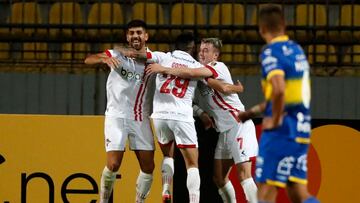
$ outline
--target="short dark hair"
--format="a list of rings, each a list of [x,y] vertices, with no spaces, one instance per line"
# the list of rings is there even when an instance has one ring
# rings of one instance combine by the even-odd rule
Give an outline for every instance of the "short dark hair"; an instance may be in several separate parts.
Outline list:
[[[284,28],[285,30],[285,23],[284,14],[282,9],[279,5],[273,4],[267,4],[260,7],[259,16],[259,23],[261,26],[265,26],[268,31],[271,32],[278,32],[283,30]]]
[[[193,44],[191,43],[195,43],[195,38],[192,32],[184,32],[178,36],[175,42],[175,49],[184,51],[188,51],[192,49],[193,49]]]
[[[128,29],[136,27],[141,27],[146,30],[147,29],[147,25],[143,20],[137,19],[133,19],[135,20],[131,20],[128,24],[127,23],[126,30],[130,30]]]

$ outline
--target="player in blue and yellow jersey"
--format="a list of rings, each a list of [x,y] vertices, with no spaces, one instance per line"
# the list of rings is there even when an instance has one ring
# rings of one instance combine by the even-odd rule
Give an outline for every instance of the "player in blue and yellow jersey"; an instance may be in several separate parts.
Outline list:
[[[258,192],[258,197],[259,203],[275,202],[278,187],[286,187],[291,201],[295,203],[316,203],[320,201],[311,196],[307,189],[307,154],[310,141],[311,122],[310,109],[310,88],[309,65],[305,55],[302,49],[296,42],[289,40],[285,33],[285,23],[282,10],[279,6],[273,5],[266,5],[261,8],[259,12],[259,30],[262,37],[268,44],[263,48],[261,55],[262,71],[262,84],[265,102],[255,106],[246,112],[239,114],[239,118],[244,121],[262,112],[264,113],[263,123],[262,124],[263,130],[259,146],[259,155],[257,158],[256,178],[259,185]]]

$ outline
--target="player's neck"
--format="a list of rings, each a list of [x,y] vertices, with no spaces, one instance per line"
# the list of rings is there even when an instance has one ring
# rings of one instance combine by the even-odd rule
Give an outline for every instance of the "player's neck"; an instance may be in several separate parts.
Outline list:
[[[273,40],[281,36],[284,36],[285,34],[285,32],[278,32],[274,33],[268,33],[264,35],[264,39],[266,42],[268,44],[273,42]]]

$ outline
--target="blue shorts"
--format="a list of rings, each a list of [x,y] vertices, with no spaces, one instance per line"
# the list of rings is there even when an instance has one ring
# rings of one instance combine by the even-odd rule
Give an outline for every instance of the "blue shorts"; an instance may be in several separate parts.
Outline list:
[[[256,176],[257,182],[264,183],[284,188],[289,181],[303,184],[307,184],[307,155],[309,144],[301,143],[295,141],[296,135],[290,135],[296,132],[296,121],[292,123],[292,119],[286,118],[284,121],[282,126],[276,129],[263,131],[259,145],[259,154],[257,158],[256,169]]]

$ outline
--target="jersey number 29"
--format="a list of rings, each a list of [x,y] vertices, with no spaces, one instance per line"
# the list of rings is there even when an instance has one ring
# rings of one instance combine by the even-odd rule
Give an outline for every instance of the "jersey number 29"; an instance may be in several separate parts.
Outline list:
[[[179,78],[175,76],[170,76],[163,84],[160,89],[160,93],[168,94],[172,93],[175,96],[179,98],[183,98],[185,96],[189,83],[189,79],[185,79]],[[172,89],[168,87],[169,85],[173,80],[175,83],[175,85]],[[179,91],[180,88],[180,93]],[[165,75],[164,77],[166,77]]]

